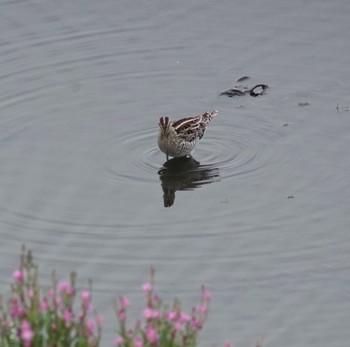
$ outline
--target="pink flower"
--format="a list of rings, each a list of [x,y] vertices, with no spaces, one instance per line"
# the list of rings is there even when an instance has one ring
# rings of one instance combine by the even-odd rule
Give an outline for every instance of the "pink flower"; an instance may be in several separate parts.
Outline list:
[[[199,321],[193,318],[191,322],[191,326],[197,330],[201,330],[202,328],[202,323]]]
[[[225,340],[224,345],[224,347],[233,347],[233,345],[229,340]]]
[[[13,318],[21,316],[25,313],[24,309],[20,308],[22,307],[17,306],[16,307],[12,307],[10,311],[10,314]]]
[[[166,315],[167,320],[170,321],[174,321],[177,317],[177,312],[175,311],[168,311]]]
[[[22,282],[24,278],[24,272],[20,270],[15,270],[12,274],[12,275],[16,282]]]
[[[48,301],[46,297],[45,297],[41,300],[40,305],[39,309],[40,311],[41,312],[46,312],[48,310],[49,306]]]
[[[93,334],[95,326],[94,322],[92,320],[88,320],[86,323],[86,326],[87,332],[89,336],[93,336]]]
[[[145,292],[148,293],[152,291],[152,284],[150,283],[144,283],[142,287]]]
[[[59,292],[65,292],[63,293],[67,292],[68,288],[70,287],[69,283],[64,281],[64,282],[59,283],[58,288]]]
[[[91,296],[91,292],[86,290],[81,292],[80,293],[80,297],[82,301],[84,311],[85,310],[87,310],[91,308],[92,306],[90,304]]]
[[[143,342],[141,338],[139,337],[135,337],[133,341],[133,343],[134,347],[143,347]]]
[[[161,312],[157,310],[153,310],[152,314],[152,318],[155,319],[159,319],[161,316]]]
[[[174,330],[178,331],[182,331],[184,329],[183,324],[179,322],[175,322],[173,326],[174,328]]]
[[[154,319],[158,319],[162,316],[161,315],[160,311],[154,310],[153,309],[152,318]]]
[[[64,281],[65,282],[61,282],[58,286],[58,289],[60,293],[62,293],[66,294],[71,297],[74,295],[74,289],[72,287],[68,282]]]
[[[34,336],[34,334],[31,328],[30,324],[27,320],[23,320],[22,323],[20,336],[24,343],[25,347],[29,347],[31,346],[31,342]]]
[[[71,322],[73,318],[73,314],[72,314],[71,310],[65,310],[63,314],[62,318],[64,322],[66,327],[69,327]]]
[[[25,314],[25,310],[22,307],[17,298],[12,298],[10,302],[10,314],[12,318],[19,317]]]
[[[203,314],[207,313],[208,309],[207,305],[205,304],[200,304],[199,306],[198,304],[197,311],[198,313]]]
[[[120,346],[122,345],[124,341],[122,337],[118,336],[117,336],[114,341],[114,343],[116,346]]]
[[[152,317],[152,309],[148,307],[146,307],[143,311],[143,317],[146,319],[151,319]]]
[[[83,302],[84,303],[88,303],[91,299],[91,295],[90,291],[85,290],[80,292],[80,297]]]
[[[159,339],[156,329],[155,329],[152,327],[148,327],[146,330],[146,337],[148,341],[155,344],[158,343]]]
[[[157,294],[154,294],[153,296],[153,300],[156,304],[159,300],[159,298]]]
[[[189,315],[188,315],[185,313],[181,312],[180,314],[179,321],[182,323],[186,323],[190,321],[191,320]]]
[[[143,317],[146,319],[156,319],[160,317],[160,312],[156,310],[154,310],[148,307],[146,307],[143,311]]]
[[[22,320],[22,330],[27,330],[31,329],[30,324],[27,320],[23,319],[25,320]]]
[[[125,309],[119,309],[118,312],[118,317],[121,323],[122,321],[122,323],[125,322],[126,318],[126,313]]]
[[[125,309],[129,306],[130,302],[126,297],[120,297],[119,300],[119,304],[120,308]]]
[[[204,287],[203,286],[202,293],[202,298],[207,301],[210,301],[212,297],[212,294]]]

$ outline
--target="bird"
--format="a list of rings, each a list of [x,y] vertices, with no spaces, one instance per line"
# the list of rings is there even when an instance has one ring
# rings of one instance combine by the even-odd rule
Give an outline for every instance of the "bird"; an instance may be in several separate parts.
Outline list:
[[[175,158],[191,156],[194,149],[197,143],[203,136],[208,125],[213,117],[217,116],[218,112],[215,110],[211,112],[205,112],[204,114],[196,116],[184,118],[171,122],[168,116],[160,117],[159,122],[158,145],[161,151],[166,154],[166,160],[169,161],[169,156]]]

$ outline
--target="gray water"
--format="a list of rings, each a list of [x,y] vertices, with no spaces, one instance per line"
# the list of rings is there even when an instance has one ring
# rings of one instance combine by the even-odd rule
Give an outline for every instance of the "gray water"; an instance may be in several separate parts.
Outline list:
[[[200,339],[200,346],[222,345],[225,338],[233,340],[236,346],[250,346],[263,337],[265,346],[350,346],[350,239],[349,235],[350,165],[350,68],[350,4],[348,0],[322,1],[137,1],[0,1],[0,285],[2,294],[7,292],[12,270],[17,267],[21,243],[33,250],[44,282],[54,267],[63,279],[72,270],[78,270],[80,287],[90,278],[94,280],[94,303],[105,317],[103,346],[111,346],[116,327],[110,303],[122,293],[133,301],[132,312],[136,315],[142,308],[141,284],[147,280],[150,264],[157,268],[157,289],[166,300],[178,295],[189,309],[196,301],[203,283],[214,293],[209,319]],[[159,117],[166,114],[173,119],[214,110],[220,111],[194,152],[194,166],[170,172],[156,143]],[[237,84],[236,80],[245,75],[252,77],[242,84],[267,83],[270,87],[265,95],[255,98],[248,96],[228,98],[219,93]],[[172,206],[164,208],[164,190],[172,196]]]

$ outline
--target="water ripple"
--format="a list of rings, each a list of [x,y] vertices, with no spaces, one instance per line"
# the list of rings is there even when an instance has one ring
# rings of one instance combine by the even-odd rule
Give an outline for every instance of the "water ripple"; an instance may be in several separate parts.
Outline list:
[[[155,140],[157,135],[149,123],[141,123],[136,126],[136,131],[135,128],[127,130],[117,136],[109,139],[105,139],[101,145],[96,148],[96,155],[99,156],[103,151],[105,163],[104,162],[105,169],[114,180],[131,180],[135,182],[154,182],[155,175],[159,168],[159,151]],[[118,157],[115,157],[115,150],[118,149]]]
[[[224,124],[212,124],[203,138],[198,144],[193,154],[193,158],[200,163],[201,167],[206,165],[218,169],[220,173],[220,179],[237,178],[235,177],[269,175],[280,170],[284,165],[296,165],[285,160],[277,144],[284,137],[285,131],[280,126],[272,123],[268,125],[261,122],[256,124],[255,128],[247,127],[228,122]],[[126,130],[121,134],[105,141],[104,147],[96,150],[105,152],[105,169],[115,180],[130,180],[135,182],[154,183],[157,173],[164,165],[165,156],[159,149],[157,145],[157,130],[155,123],[145,122],[137,124],[133,129]],[[124,154],[115,160],[111,159],[115,148],[118,148],[118,152]],[[252,122],[246,122],[251,126]]]

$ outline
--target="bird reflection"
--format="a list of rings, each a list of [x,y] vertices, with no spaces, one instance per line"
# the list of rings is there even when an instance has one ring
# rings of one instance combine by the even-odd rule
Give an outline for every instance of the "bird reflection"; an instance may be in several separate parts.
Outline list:
[[[210,165],[202,165],[192,157],[184,157],[180,158],[175,158],[168,160],[158,172],[163,192],[164,207],[170,207],[174,204],[175,196],[175,192],[178,190],[191,190],[200,187],[204,184],[212,183],[219,180],[219,169]]]

